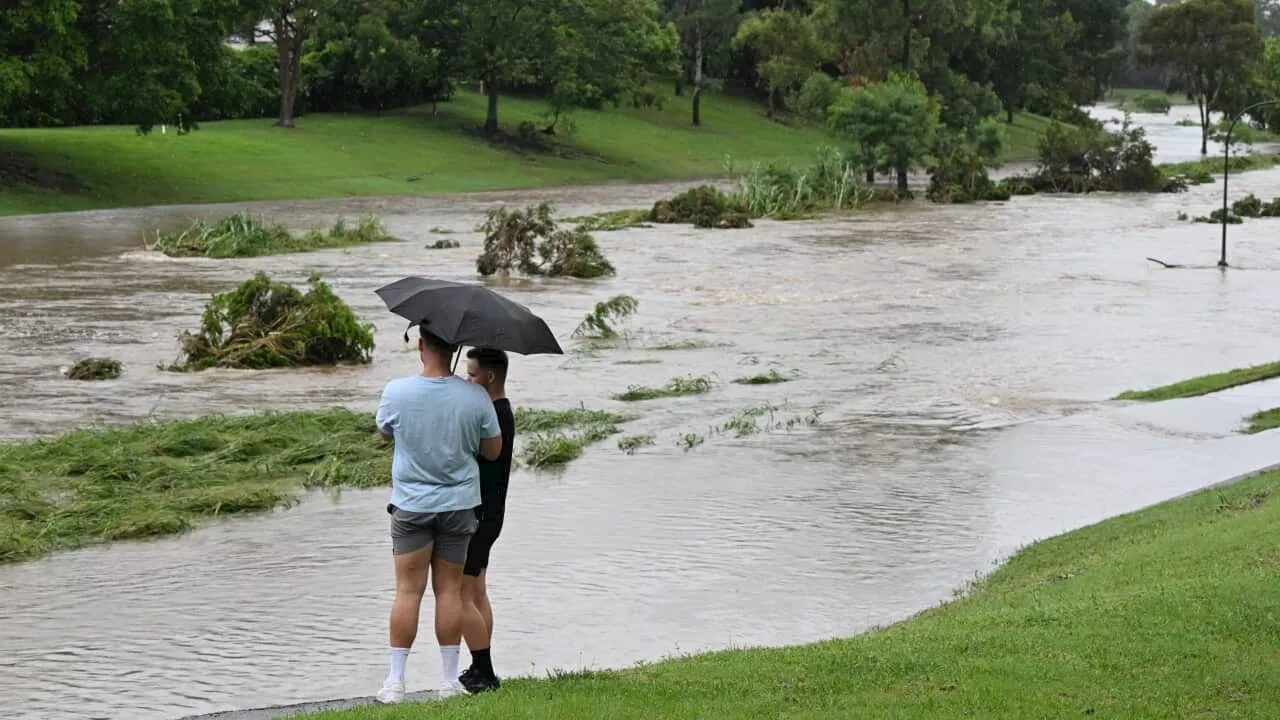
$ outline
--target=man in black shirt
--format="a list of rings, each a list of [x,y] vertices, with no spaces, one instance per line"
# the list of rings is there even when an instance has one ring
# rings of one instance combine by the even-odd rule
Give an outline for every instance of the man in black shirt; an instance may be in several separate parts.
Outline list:
[[[464,610],[463,636],[472,656],[472,665],[458,678],[470,694],[498,688],[501,684],[493,669],[490,652],[493,624],[492,611],[486,589],[486,576],[491,548],[501,532],[512,460],[512,448],[515,432],[513,411],[505,393],[508,359],[504,351],[475,347],[467,353],[467,379],[485,388],[494,404],[502,435],[502,450],[499,458],[492,462],[478,457],[482,503],[476,510],[479,525],[471,540],[464,568],[463,588]]]

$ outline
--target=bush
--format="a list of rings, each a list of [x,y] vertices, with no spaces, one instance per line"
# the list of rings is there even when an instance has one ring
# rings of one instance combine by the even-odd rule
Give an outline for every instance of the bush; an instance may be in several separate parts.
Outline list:
[[[1145,113],[1162,114],[1166,114],[1170,111],[1172,104],[1165,94],[1143,93],[1133,98],[1133,105],[1140,111]]]
[[[206,307],[199,333],[184,333],[180,338],[183,357],[169,369],[198,371],[213,367],[255,369],[370,362],[374,341],[371,324],[362,324],[346,304],[314,273],[308,280],[309,290],[304,294],[292,286],[271,281],[266,274],[260,272],[231,291],[214,296]]]
[[[703,185],[686,191],[668,200],[661,200],[656,203],[650,213],[650,219],[654,222],[663,224],[690,223],[699,228],[719,228],[723,229],[752,227],[750,221],[746,214],[736,207],[728,196],[713,186]]]
[[[502,208],[491,209],[479,230],[485,233],[484,250],[477,259],[477,271],[484,276],[515,271],[530,276],[569,277],[592,279],[615,274],[616,270],[607,260],[590,234],[580,229],[568,230],[557,229],[553,216],[554,205],[544,202],[535,207],[512,211]]]
[[[805,81],[789,104],[796,112],[810,120],[825,124],[829,109],[839,95],[841,84],[835,79],[821,71],[814,71]]]
[[[85,381],[118,379],[122,374],[122,364],[117,360],[110,358],[100,357],[83,359],[72,365],[67,374],[68,379]]]
[[[928,169],[932,179],[926,194],[931,201],[945,203],[966,203],[985,200],[999,201],[1008,200],[1013,194],[1011,188],[990,180],[987,169],[997,165],[1002,145],[1002,138],[998,124],[992,121],[986,121],[972,130],[943,132],[935,143],[932,153],[936,163]]]
[[[1131,192],[1135,191],[1156,192],[1166,189],[1166,180],[1152,161],[1153,149],[1142,128],[1133,125],[1127,115],[1117,132],[1095,127],[1069,128],[1057,122],[1051,123],[1039,143],[1039,166],[1036,172],[1026,180],[1038,191],[1080,193],[1099,191]]]
[[[597,303],[591,313],[587,315],[571,335],[576,338],[610,339],[618,337],[618,333],[611,323],[616,323],[633,315],[638,310],[638,301],[628,295],[617,295],[606,301]]]

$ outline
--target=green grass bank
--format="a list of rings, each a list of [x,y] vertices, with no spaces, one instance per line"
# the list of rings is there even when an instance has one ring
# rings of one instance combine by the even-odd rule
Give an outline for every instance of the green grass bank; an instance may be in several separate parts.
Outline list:
[[[139,136],[131,126],[0,130],[0,211],[4,215],[150,205],[367,196],[394,196],[716,176],[724,174],[727,157],[741,170],[755,161],[810,164],[818,147],[833,141],[820,129],[770,121],[757,103],[709,93],[703,101],[704,127],[690,126],[687,98],[669,98],[662,110],[623,108],[575,113],[576,133],[556,139],[551,153],[523,150],[511,143],[495,143],[476,135],[485,111],[485,98],[464,91],[433,115],[427,107],[375,115],[320,114],[301,117],[295,130],[275,129],[269,119],[206,123],[197,131],[181,138],[174,133]],[[1030,159],[1047,120],[1021,114],[1007,130],[1008,159]],[[503,128],[515,129],[522,120],[540,122],[546,106],[542,101],[503,97],[500,108]]]
[[[1196,377],[1175,383],[1146,390],[1126,391],[1112,399],[1152,402],[1200,396],[1243,385],[1280,377],[1280,361],[1235,369],[1229,371]]]
[[[1280,652],[1280,596],[1275,590],[1280,567],[1280,474],[1271,473],[1100,523],[1029,546],[961,598],[890,627],[851,638],[789,648],[737,650],[687,657],[615,672],[569,673],[546,680],[512,679],[498,692],[436,704],[375,707],[311,715],[312,720],[395,720],[411,718],[533,720],[635,720],[713,718],[719,720],[873,718],[944,720],[951,718],[1280,718]]]

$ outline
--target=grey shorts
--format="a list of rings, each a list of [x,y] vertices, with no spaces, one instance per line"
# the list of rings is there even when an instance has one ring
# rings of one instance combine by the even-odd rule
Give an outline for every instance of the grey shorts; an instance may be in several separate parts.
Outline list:
[[[432,556],[461,565],[465,564],[471,537],[475,533],[478,522],[475,512],[471,509],[433,513],[415,513],[391,507],[390,530],[394,555],[400,555],[417,551],[429,546],[434,546]]]

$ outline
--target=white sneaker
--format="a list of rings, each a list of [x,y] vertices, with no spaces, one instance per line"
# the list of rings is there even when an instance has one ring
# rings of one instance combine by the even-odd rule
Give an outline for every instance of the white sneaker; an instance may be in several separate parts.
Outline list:
[[[444,683],[437,692],[437,698],[442,700],[470,694],[460,682],[455,680],[455,681]]]
[[[376,694],[376,699],[379,703],[386,704],[392,704],[402,702],[405,695],[405,689],[404,685],[389,683],[384,683],[384,687]]]

